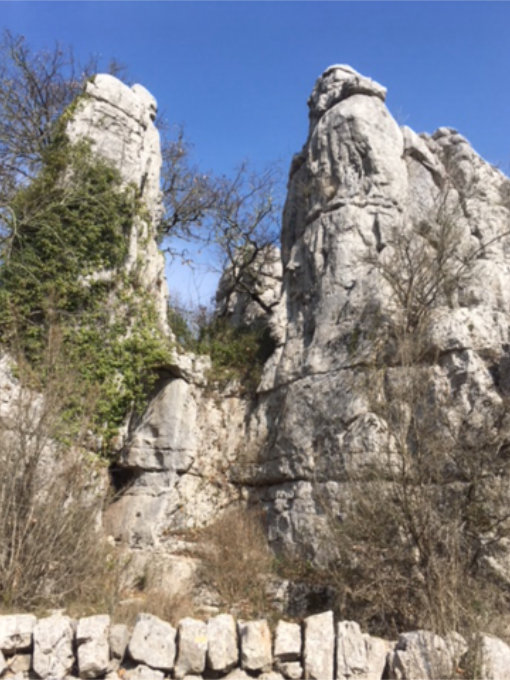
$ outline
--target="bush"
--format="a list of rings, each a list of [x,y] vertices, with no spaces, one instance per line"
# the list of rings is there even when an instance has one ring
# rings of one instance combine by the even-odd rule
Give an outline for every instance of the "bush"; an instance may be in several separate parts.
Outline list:
[[[258,385],[264,364],[274,349],[274,343],[271,338],[268,329],[262,326],[247,327],[230,325],[225,319],[217,318],[201,329],[198,344],[200,352],[210,354],[213,370],[211,378],[224,383],[237,378],[248,391],[254,391]]]
[[[254,393],[260,380],[264,364],[273,352],[275,345],[268,329],[264,322],[255,322],[251,325],[234,325],[224,317],[212,314],[204,307],[193,310],[186,310],[181,307],[169,307],[168,314],[169,324],[179,345],[185,350],[199,354],[210,355],[212,367],[209,376],[210,380],[223,386],[232,381],[239,381],[242,390]]]
[[[226,512],[214,523],[201,531],[201,541],[205,547],[203,558],[203,579],[214,586],[220,596],[222,605],[238,611],[248,618],[267,614],[268,602],[264,578],[272,569],[272,557],[268,547],[267,540],[260,516],[254,512],[239,509]]]
[[[66,444],[69,435],[65,414],[66,405],[75,387],[75,377],[61,357],[60,347],[53,334],[46,349],[43,363],[45,376],[44,385],[19,354],[15,367],[17,379],[12,381],[8,406],[3,405],[0,417],[0,462],[2,469],[0,480],[0,604],[5,609],[52,608],[78,603],[81,610],[109,609],[116,592],[116,568],[114,558],[98,531],[105,486],[102,465],[86,448],[94,399],[83,405],[79,424],[75,423],[73,445]]]
[[[1,257],[3,261],[0,270],[0,338],[5,345],[18,347],[33,367],[41,366],[47,329],[53,323],[59,324],[66,353],[80,384],[97,393],[96,410],[92,424],[97,434],[102,436],[106,444],[131,409],[141,409],[149,392],[157,377],[157,369],[170,361],[170,345],[159,328],[153,301],[137,289],[136,271],[128,278],[122,271],[127,252],[128,236],[143,210],[132,188],[123,186],[118,172],[103,161],[94,157],[86,143],[71,145],[62,134],[46,151],[42,170],[33,182],[15,195],[9,210],[3,214],[6,237]],[[69,416],[75,409],[79,417],[80,387],[68,405]]]

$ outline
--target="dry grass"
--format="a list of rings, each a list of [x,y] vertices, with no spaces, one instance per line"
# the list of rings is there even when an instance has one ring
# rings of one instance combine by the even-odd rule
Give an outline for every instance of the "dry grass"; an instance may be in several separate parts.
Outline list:
[[[213,524],[202,531],[201,539],[204,545],[202,577],[218,591],[223,606],[244,616],[259,616],[268,612],[269,606],[264,577],[271,571],[273,559],[269,549],[260,513],[239,508],[227,511]]]
[[[122,623],[132,626],[138,614],[142,612],[152,614],[175,625],[184,617],[195,615],[194,606],[189,592],[177,593],[170,593],[152,586],[145,591],[125,593],[123,598],[117,602],[112,612],[112,617],[115,622]]]

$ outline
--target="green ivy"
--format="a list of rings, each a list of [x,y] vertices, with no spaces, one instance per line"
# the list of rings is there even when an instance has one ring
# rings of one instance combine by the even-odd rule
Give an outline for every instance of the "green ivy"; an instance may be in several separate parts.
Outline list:
[[[42,366],[48,328],[52,323],[60,326],[65,356],[80,379],[75,404],[69,404],[70,417],[79,412],[81,395],[88,391],[96,392],[95,427],[98,433],[110,437],[131,409],[140,409],[157,376],[157,368],[169,362],[171,347],[159,329],[153,302],[133,285],[137,281],[127,280],[122,268],[127,255],[128,235],[134,220],[144,212],[133,188],[123,186],[118,171],[93,155],[87,142],[71,145],[62,133],[45,154],[43,168],[38,177],[15,196],[9,211],[11,216],[1,256],[0,279],[0,340],[7,346],[16,346],[34,367]]]
[[[238,380],[247,391],[254,392],[260,380],[264,363],[274,351],[274,342],[270,335],[269,330],[264,325],[244,326],[233,326],[224,319],[216,318],[201,329],[197,344],[197,352],[210,354],[212,366],[210,378],[221,383],[226,383],[232,380]]]

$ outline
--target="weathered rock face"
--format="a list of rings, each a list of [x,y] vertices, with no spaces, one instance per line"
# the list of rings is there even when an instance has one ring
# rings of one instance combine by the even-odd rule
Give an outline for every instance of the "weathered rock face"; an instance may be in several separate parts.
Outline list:
[[[157,110],[156,100],[143,86],[136,84],[130,88],[115,77],[108,74],[98,74],[87,83],[84,93],[77,103],[65,130],[71,142],[87,139],[91,142],[93,152],[101,156],[119,171],[126,184],[132,186],[143,203],[146,213],[135,220],[129,235],[129,252],[125,267],[127,273],[136,273],[140,283],[154,301],[162,330],[167,330],[167,304],[168,292],[165,276],[163,255],[158,249],[156,239],[157,227],[162,215],[162,207],[160,185],[160,172],[162,161],[159,134],[154,122]]]
[[[436,395],[449,394],[445,429],[439,434],[462,447],[482,448],[495,433],[502,449],[510,439],[510,428],[504,405],[509,393],[510,238],[510,181],[480,158],[458,132],[443,127],[430,136],[399,127],[385,106],[385,88],[345,66],[332,66],[318,80],[309,100],[310,126],[307,142],[292,163],[282,229],[281,263],[273,258],[261,272],[269,284],[259,295],[268,306],[264,319],[271,329],[276,348],[266,364],[255,400],[205,390],[207,361],[181,354],[171,375],[163,382],[124,451],[121,462],[130,483],[110,512],[111,532],[134,548],[179,550],[178,531],[211,522],[222,508],[245,497],[260,502],[266,510],[271,545],[320,561],[328,522],[324,508],[341,515],[349,489],[348,474],[374,462],[391,437],[366,383],[371,367],[389,366],[388,377],[398,386],[404,372],[398,328],[419,326],[421,359],[426,356],[427,376]],[[149,112],[134,115],[142,91],[119,88],[119,94],[93,99],[103,77],[92,84],[81,117],[96,120],[89,110],[92,101],[124,111],[132,139],[141,144],[141,129],[152,130]],[[259,306],[243,296],[228,296],[228,271],[218,297],[233,318],[243,322],[260,322]],[[427,298],[427,282],[405,302],[411,273],[404,260],[407,251],[426,264],[432,262],[432,295]],[[155,200],[157,160],[130,179]],[[436,266],[442,247],[446,263],[438,275]],[[108,158],[122,162],[121,152],[107,151]],[[119,134],[118,125],[112,123],[111,135]]]
[[[226,395],[220,400],[200,386],[180,378],[164,379],[148,407],[140,424],[134,431],[120,461],[129,483],[120,499],[109,509],[107,519],[108,529],[115,538],[134,548],[164,549],[169,552],[184,546],[178,535],[185,530],[208,524],[219,510],[240,498],[240,490],[233,485],[228,469],[244,455],[239,449],[245,430],[245,402],[237,395]]]
[[[222,402],[210,394],[202,395],[209,359],[175,352],[175,363],[170,366],[141,422],[127,436],[129,440],[121,455],[119,485],[127,482],[125,492],[109,511],[106,523],[110,532],[132,548],[174,549],[173,533],[203,523],[240,494],[226,478],[225,469],[237,455],[238,440],[243,424],[244,405],[240,408],[236,397]],[[159,134],[154,124],[157,105],[151,94],[140,85],[129,87],[109,74],[99,74],[87,83],[84,93],[74,106],[66,130],[71,141],[90,140],[92,151],[101,156],[120,172],[125,184],[137,192],[143,206],[128,235],[129,251],[124,267],[126,274],[135,275],[139,288],[147,301],[155,305],[161,330],[171,336],[167,320],[167,285],[164,272],[164,258],[157,245],[157,228],[162,215],[160,183],[161,155]],[[112,272],[97,272],[95,276],[108,277]]]
[[[448,287],[439,283],[433,297],[425,300],[421,338],[436,390],[448,392],[448,435],[468,446],[481,445],[498,424],[501,446],[509,439],[503,404],[508,392],[510,287],[509,230],[510,222],[509,180],[479,157],[460,134],[443,127],[430,136],[399,127],[386,108],[384,88],[344,66],[332,66],[318,79],[309,101],[311,130],[302,151],[293,158],[282,228],[283,286],[277,315],[285,317],[285,339],[267,363],[260,387],[264,403],[251,422],[258,441],[265,441],[258,463],[242,481],[260,487],[259,495],[269,511],[269,531],[274,547],[305,551],[315,559],[320,551],[320,535],[325,523],[324,503],[335,513],[341,512],[347,473],[373,461],[387,441],[387,429],[375,411],[366,382],[360,383],[360,368],[376,365],[384,351],[397,376],[399,360],[385,330],[403,315],[397,287],[410,283],[402,252],[407,245],[417,256],[435,260],[446,237],[451,258]],[[387,283],[393,273],[397,283]]]

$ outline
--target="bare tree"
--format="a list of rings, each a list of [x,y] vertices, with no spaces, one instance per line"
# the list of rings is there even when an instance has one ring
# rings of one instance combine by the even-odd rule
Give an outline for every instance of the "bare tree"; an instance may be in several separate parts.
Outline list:
[[[65,48],[57,43],[52,49],[35,52],[30,49],[23,36],[15,35],[5,30],[0,43],[0,205],[6,205],[19,185],[30,181],[39,171],[45,151],[54,139],[55,124],[65,109],[81,91],[85,80],[97,72],[99,64],[95,57],[90,57],[84,64],[76,59],[71,48]],[[112,59],[108,68],[112,74],[123,73],[125,68]]]
[[[440,210],[434,220],[418,229],[395,230],[383,249],[365,259],[388,285],[390,304],[383,322],[371,330],[373,364],[366,364],[361,380],[377,434],[378,447],[369,465],[348,470],[350,498],[340,521],[333,517],[331,523],[337,539],[333,572],[339,591],[343,614],[356,616],[374,629],[387,634],[410,627],[431,627],[442,632],[486,625],[509,604],[509,590],[494,576],[499,559],[508,549],[510,518],[508,500],[510,423],[505,400],[495,397],[491,403],[478,401],[476,409],[467,407],[454,373],[430,340],[429,332],[437,319],[436,312],[453,308],[457,292],[473,276],[476,263],[488,244],[466,248],[453,212]],[[509,231],[503,228],[497,238],[504,239]]]
[[[224,283],[222,294],[227,299],[236,292],[249,296],[266,312],[270,310],[260,296],[258,286],[261,274],[274,257],[273,246],[278,242],[280,205],[275,196],[280,178],[277,166],[259,173],[252,172],[247,163],[243,163],[232,177],[220,176],[202,172],[190,162],[190,145],[186,141],[181,127],[175,139],[166,136],[163,143],[163,159],[162,186],[165,214],[160,227],[161,238],[165,241],[165,250],[173,256],[179,255],[175,242],[193,243],[212,252],[215,262],[211,260],[211,268],[228,273]]]
[[[213,236],[219,252],[224,273],[220,292],[224,309],[228,309],[231,297],[236,293],[256,303],[263,312],[270,313],[273,305],[268,303],[263,297],[264,278],[271,270],[275,257],[275,248],[279,238],[279,206],[274,197],[277,174],[273,169],[259,174],[248,174],[247,167],[243,164],[232,181],[223,180],[214,222]]]
[[[209,219],[216,205],[218,198],[218,192],[217,181],[213,176],[203,173],[190,162],[191,145],[186,141],[183,128],[179,127],[175,138],[170,136],[168,127],[164,123],[160,123],[163,132],[162,151],[163,162],[162,173],[162,189],[165,212],[160,228],[161,238],[175,237],[185,240],[205,239],[202,229],[204,222]],[[172,244],[167,242],[166,247],[168,251],[172,252]]]

